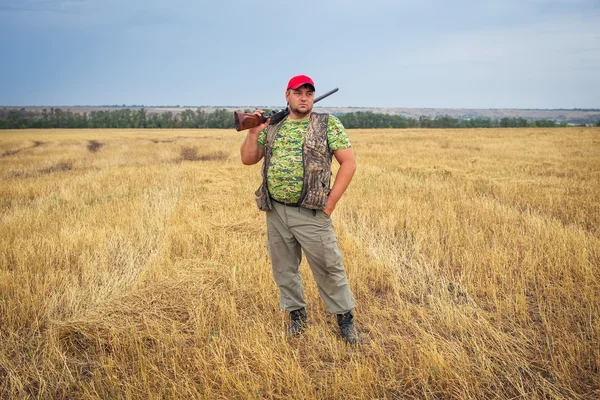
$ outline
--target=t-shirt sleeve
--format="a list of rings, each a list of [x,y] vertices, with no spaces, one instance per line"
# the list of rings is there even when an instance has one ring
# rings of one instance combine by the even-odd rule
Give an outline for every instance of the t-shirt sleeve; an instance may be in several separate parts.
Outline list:
[[[327,135],[327,139],[330,151],[332,152],[336,150],[346,149],[351,147],[351,144],[344,127],[341,122],[336,116],[330,115],[328,119]]]
[[[258,144],[261,149],[265,149],[264,148],[266,141],[266,134],[267,130],[265,127],[259,134],[258,140]]]

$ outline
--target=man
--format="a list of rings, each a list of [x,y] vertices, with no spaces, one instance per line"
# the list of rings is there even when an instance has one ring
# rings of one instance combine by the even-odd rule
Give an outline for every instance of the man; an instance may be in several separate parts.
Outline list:
[[[280,308],[290,312],[291,324],[287,331],[292,335],[298,335],[304,331],[307,321],[301,278],[299,268],[303,250],[307,259],[320,294],[329,312],[337,315],[337,322],[346,341],[351,344],[360,343],[361,338],[353,323],[354,298],[350,289],[330,216],[350,182],[356,169],[356,161],[347,135],[339,119],[330,115],[313,113],[315,86],[312,79],[302,74],[290,79],[285,94],[290,114],[278,124],[270,125],[270,120],[257,127],[250,129],[241,147],[241,161],[247,165],[257,164],[264,157],[263,172],[263,183],[256,192],[259,209],[266,211],[268,246],[274,279],[280,290]],[[332,154],[340,165],[333,187],[330,188]],[[254,114],[261,115],[264,111],[258,110]]]

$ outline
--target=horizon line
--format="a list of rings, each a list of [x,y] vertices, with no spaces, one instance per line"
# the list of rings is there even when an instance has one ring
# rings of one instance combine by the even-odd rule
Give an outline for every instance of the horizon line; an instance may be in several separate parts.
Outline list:
[[[116,105],[118,104],[108,105],[17,105],[13,106],[9,105],[0,105],[0,108],[43,108],[47,107],[52,108],[68,107],[87,108],[175,108],[181,109],[204,108],[218,108],[225,109],[230,108],[243,109],[252,108],[259,109],[263,108],[274,109],[281,109],[286,106],[269,106],[265,105],[251,106],[246,105],[242,106],[238,105],[144,105]],[[314,108],[345,108],[368,109],[418,109],[433,110],[437,109],[458,110],[519,110],[552,111],[579,111],[600,112],[600,108],[589,108],[579,107],[567,108],[563,107],[559,108],[530,108],[488,107],[477,108],[473,107],[414,107],[392,106],[314,106]]]

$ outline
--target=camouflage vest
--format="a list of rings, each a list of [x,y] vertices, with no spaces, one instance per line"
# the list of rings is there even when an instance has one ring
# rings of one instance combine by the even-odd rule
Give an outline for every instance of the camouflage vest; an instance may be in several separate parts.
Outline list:
[[[304,173],[302,190],[298,206],[310,209],[324,210],[330,190],[331,169],[332,155],[328,148],[327,138],[328,114],[311,113],[308,129],[302,148]],[[262,169],[263,182],[255,193],[258,208],[263,211],[268,211],[272,209],[271,199],[268,191],[267,172],[270,162],[273,146],[276,136],[287,117],[274,126],[268,126],[264,151],[264,161]]]

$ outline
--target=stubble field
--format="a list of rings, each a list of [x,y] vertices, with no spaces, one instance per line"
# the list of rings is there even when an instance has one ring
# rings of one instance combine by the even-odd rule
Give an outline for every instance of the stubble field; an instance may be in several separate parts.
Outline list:
[[[306,263],[302,265],[310,327],[302,337],[290,339],[283,334],[289,317],[278,309],[278,291],[272,279],[265,243],[264,214],[256,209],[253,193],[260,181],[260,166],[242,166],[238,151],[244,135],[228,130],[96,130],[0,131],[0,398],[204,398],[387,399],[600,398],[600,128],[561,129],[411,130],[349,130],[358,163],[357,174],[332,216],[351,286],[357,301],[356,319],[365,341],[360,347],[347,346],[340,337],[335,319],[326,312]]]

